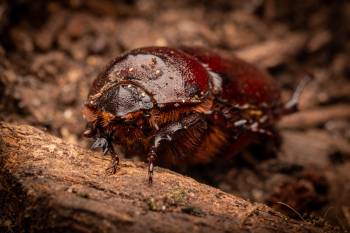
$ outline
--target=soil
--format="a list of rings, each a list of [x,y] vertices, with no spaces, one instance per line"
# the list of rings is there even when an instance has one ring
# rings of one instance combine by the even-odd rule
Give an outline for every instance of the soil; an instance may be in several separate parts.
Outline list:
[[[16,0],[0,2],[0,120],[25,123],[38,127],[60,137],[66,142],[86,147],[92,143],[81,136],[85,126],[81,110],[92,82],[111,59],[124,51],[134,48],[153,45],[161,46],[198,45],[218,49],[225,53],[234,53],[262,68],[267,69],[283,89],[283,98],[287,100],[298,81],[307,73],[313,74],[314,80],[307,86],[300,100],[300,112],[286,117],[277,125],[281,137],[281,145],[278,149],[268,146],[268,142],[252,146],[238,155],[234,161],[225,165],[211,164],[207,166],[193,167],[182,172],[200,181],[250,200],[267,204],[291,217],[305,221],[322,222],[326,221],[337,226],[343,231],[350,230],[350,65],[350,1],[288,1],[267,0],[231,1],[227,0],[207,1],[134,0],[130,1],[91,0],[43,1]]]

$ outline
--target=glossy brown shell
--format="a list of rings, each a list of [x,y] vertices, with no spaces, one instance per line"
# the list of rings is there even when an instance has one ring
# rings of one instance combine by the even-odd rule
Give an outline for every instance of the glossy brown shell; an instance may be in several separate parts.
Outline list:
[[[216,80],[217,83],[213,83],[213,88],[220,89],[218,92],[218,96],[221,100],[242,105],[246,104],[259,106],[266,105],[267,107],[277,105],[280,103],[280,89],[275,80],[272,79],[268,74],[252,65],[234,56],[226,56],[207,49],[195,47],[182,47],[181,50],[197,58],[211,73],[215,82],[215,76],[221,80]]]
[[[178,103],[180,104],[197,103],[202,101],[208,93],[209,76],[207,71],[196,59],[185,53],[179,50],[165,47],[149,47],[132,50],[116,58],[98,78],[94,82],[88,97],[88,104],[93,105],[99,97],[100,97],[110,88],[118,84],[131,84],[140,88],[151,96],[153,103],[161,107],[170,104]]]

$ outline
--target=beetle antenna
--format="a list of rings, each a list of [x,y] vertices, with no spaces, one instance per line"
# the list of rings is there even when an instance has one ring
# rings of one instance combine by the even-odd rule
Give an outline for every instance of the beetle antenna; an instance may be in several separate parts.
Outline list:
[[[304,76],[304,77],[299,83],[294,91],[292,96],[289,101],[285,103],[284,108],[284,112],[287,113],[292,113],[297,111],[300,98],[301,95],[307,84],[313,79],[312,75],[308,74]]]

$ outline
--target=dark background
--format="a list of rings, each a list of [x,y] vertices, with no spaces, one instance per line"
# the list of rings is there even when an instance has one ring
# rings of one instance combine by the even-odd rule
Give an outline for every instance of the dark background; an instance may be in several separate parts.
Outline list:
[[[196,179],[251,200],[266,203],[292,217],[321,224],[326,221],[339,226],[343,230],[350,228],[350,124],[349,119],[350,79],[350,1],[304,1],[252,0],[232,1],[228,0],[206,1],[137,0],[131,1],[88,0],[50,1],[9,0],[0,2],[0,120],[27,123],[46,130],[68,142],[87,147],[90,142],[81,136],[84,126],[81,109],[92,81],[111,58],[126,50],[147,45],[169,46],[186,45],[200,45],[221,50],[226,53],[233,53],[269,71],[283,89],[283,98],[287,99],[299,79],[308,71],[316,77],[307,87],[299,103],[303,114],[289,117],[278,125],[282,139],[280,151],[272,151],[260,146],[252,147],[239,155],[236,160],[224,167],[212,165],[185,171]]]

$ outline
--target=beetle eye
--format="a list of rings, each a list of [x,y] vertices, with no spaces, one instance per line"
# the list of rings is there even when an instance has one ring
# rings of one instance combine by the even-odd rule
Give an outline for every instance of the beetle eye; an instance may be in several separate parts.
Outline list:
[[[97,104],[98,108],[111,113],[117,116],[123,116],[128,113],[137,111],[143,109],[149,109],[153,107],[153,104],[149,95],[140,88],[131,84],[124,84],[118,85],[113,87],[106,92],[98,99]]]

